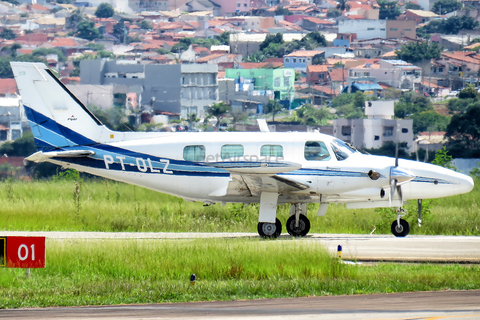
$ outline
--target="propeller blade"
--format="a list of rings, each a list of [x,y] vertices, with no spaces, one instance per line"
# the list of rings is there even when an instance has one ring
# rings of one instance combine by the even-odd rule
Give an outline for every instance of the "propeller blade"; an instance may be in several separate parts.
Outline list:
[[[396,136],[396,140],[395,157],[395,167],[398,167],[398,161],[399,145],[399,127],[397,124]]]

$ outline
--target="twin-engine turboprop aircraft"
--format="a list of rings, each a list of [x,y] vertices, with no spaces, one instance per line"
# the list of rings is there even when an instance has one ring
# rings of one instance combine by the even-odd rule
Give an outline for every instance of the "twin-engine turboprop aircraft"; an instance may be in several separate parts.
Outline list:
[[[11,62],[12,67],[32,131],[39,151],[26,159],[37,162],[46,161],[80,171],[174,195],[190,201],[200,201],[207,204],[231,202],[240,203],[260,203],[258,230],[259,236],[277,238],[282,230],[282,224],[276,217],[277,204],[291,204],[290,217],[286,223],[286,230],[293,236],[305,236],[310,228],[306,207],[307,203],[319,203],[318,215],[324,215],[330,203],[345,203],[348,208],[398,207],[397,219],[392,223],[392,233],[396,236],[406,236],[411,228],[403,218],[402,206],[406,200],[444,197],[469,192],[473,187],[473,180],[469,176],[435,165],[399,159],[362,154],[340,140],[322,133],[218,132],[187,132],[175,133],[153,132],[116,132],[108,129],[74,96],[64,86],[43,63]],[[262,122],[263,132],[267,124]]]

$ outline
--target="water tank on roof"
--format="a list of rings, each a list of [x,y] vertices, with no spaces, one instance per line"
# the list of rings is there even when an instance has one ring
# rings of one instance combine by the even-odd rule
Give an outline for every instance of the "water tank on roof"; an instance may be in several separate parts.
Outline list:
[[[366,114],[369,119],[392,119],[394,114],[394,103],[393,99],[388,101],[365,101],[365,116]]]

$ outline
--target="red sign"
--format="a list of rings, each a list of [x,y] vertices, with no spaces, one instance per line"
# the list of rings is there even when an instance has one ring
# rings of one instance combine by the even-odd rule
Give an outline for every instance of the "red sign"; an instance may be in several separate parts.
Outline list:
[[[6,243],[6,264],[7,268],[45,268],[45,258],[46,254],[45,237],[14,237],[8,236]]]

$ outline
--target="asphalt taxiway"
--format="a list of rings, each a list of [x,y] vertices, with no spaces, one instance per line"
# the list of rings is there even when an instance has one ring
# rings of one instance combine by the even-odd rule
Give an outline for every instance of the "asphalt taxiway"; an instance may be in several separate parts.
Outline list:
[[[311,319],[334,320],[346,319],[363,320],[389,320],[414,319],[418,320],[455,319],[480,319],[480,290],[472,291],[453,291],[366,295],[313,297],[281,299],[271,299],[240,301],[227,301],[138,305],[108,306],[30,309],[0,310],[0,318],[22,320],[50,320],[54,319],[71,320],[87,319],[98,320],[129,319],[127,320],[155,319],[159,320],[170,319],[182,320],[186,319],[237,320],[260,320],[269,319],[278,320],[302,320]]]

